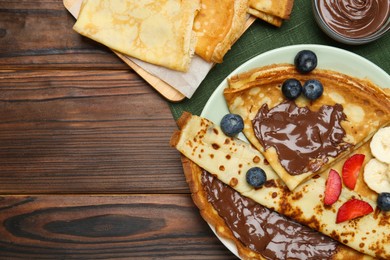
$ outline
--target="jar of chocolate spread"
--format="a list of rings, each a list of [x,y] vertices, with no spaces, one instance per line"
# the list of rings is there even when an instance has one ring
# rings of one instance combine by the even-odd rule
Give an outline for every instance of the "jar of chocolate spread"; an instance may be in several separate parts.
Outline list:
[[[316,20],[321,29],[332,38],[340,42],[348,44],[364,44],[376,40],[386,33],[390,28],[390,0],[313,0],[313,9]]]

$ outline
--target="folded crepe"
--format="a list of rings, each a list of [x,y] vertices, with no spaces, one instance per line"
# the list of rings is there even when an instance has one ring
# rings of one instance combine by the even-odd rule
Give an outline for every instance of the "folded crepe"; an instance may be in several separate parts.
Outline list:
[[[320,175],[300,185],[293,191],[289,190],[267,162],[263,155],[250,145],[236,138],[226,136],[217,125],[207,119],[192,115],[186,112],[178,121],[180,131],[174,133],[170,144],[191,161],[234,189],[242,195],[249,198],[266,207],[276,211],[316,230],[362,253],[375,257],[389,259],[390,255],[390,214],[382,211],[377,211],[359,218],[336,224],[337,209],[350,198],[361,198],[376,209],[376,202],[356,192],[345,188],[342,192],[337,202],[330,206],[325,206],[323,202],[323,196],[325,188],[326,175]],[[267,182],[260,188],[254,188],[247,183],[245,175],[246,171],[255,166],[262,168],[267,176]]]
[[[294,0],[277,0],[279,1],[273,0],[249,0],[249,6],[248,13],[257,17],[269,23],[279,27],[281,26],[284,20],[289,19],[292,11]]]
[[[289,19],[292,9],[294,1],[295,0],[249,0],[249,6],[252,8],[265,13],[284,19]]]
[[[197,36],[197,42],[195,50],[195,53],[204,59],[209,62],[221,63],[225,54],[231,47],[236,40],[240,37],[244,30],[247,16],[248,0],[201,0],[201,8],[198,14],[195,18],[194,25],[194,30]]]
[[[74,26],[74,30],[81,34],[105,45],[116,51],[147,62],[180,71],[187,71],[195,48],[196,40],[195,34],[192,29],[194,20],[196,13],[200,6],[199,0],[188,1],[174,0],[157,0],[153,1],[145,0],[84,0],[77,21]]]
[[[207,172],[186,157],[182,155],[183,170],[191,192],[191,196],[203,219],[214,228],[216,233],[227,241],[231,241],[236,247],[238,255],[243,259],[287,259],[294,258],[313,260],[321,259],[346,260],[366,260],[374,258],[361,253],[334,240],[329,237],[263,206],[244,196],[219,180],[211,174]],[[376,197],[375,193],[369,190],[363,182],[363,178],[359,178],[357,185],[358,190],[366,193],[368,197]],[[336,166],[337,171],[343,165]]]
[[[300,74],[292,64],[275,64],[252,70],[229,78],[229,86],[225,89],[224,94],[230,112],[241,115],[245,123],[244,134],[248,139],[265,157],[272,167],[290,190],[294,190],[299,184],[309,179],[314,175],[326,169],[334,162],[342,158],[368,141],[379,128],[390,123],[390,97],[381,89],[369,81],[348,76],[334,71],[317,69],[309,74]],[[296,78],[303,83],[309,79],[316,79],[322,82],[324,89],[324,94],[315,101],[310,101],[302,96],[294,101],[286,101],[281,90],[282,83],[288,78]],[[284,108],[292,114],[282,120],[268,116],[273,113],[277,117]],[[323,117],[323,121],[316,122],[312,116]],[[273,143],[266,142],[269,137]],[[302,135],[299,131],[306,131]]]
[[[248,7],[248,13],[266,22],[276,26],[279,27],[282,25],[283,21],[283,19],[279,17],[266,13],[250,7],[249,9]]]

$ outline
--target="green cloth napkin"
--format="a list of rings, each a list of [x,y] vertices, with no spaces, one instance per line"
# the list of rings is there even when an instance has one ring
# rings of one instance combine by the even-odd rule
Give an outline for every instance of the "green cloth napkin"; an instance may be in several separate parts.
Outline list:
[[[337,47],[353,52],[371,61],[390,74],[390,32],[377,41],[363,45],[357,46],[352,46],[339,43],[328,37],[317,25],[312,10],[311,1],[306,1],[295,0],[293,9],[290,20],[284,22],[280,28],[275,27],[257,19],[251,26],[233,46],[231,50],[225,55],[223,63],[217,65],[212,69],[194,94],[191,99],[186,99],[177,103],[169,103],[173,116],[176,120],[181,115],[183,111],[188,111],[194,114],[199,115],[210,96],[220,83],[236,68],[246,61],[264,52],[280,47],[298,44],[319,44]]]

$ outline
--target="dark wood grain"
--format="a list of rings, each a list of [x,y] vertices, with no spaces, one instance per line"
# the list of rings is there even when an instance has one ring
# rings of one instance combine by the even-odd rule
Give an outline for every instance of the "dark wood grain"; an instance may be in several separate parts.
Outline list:
[[[0,222],[0,259],[222,259],[234,259],[233,255],[223,246],[200,216],[189,195],[189,190],[184,178],[178,152],[169,146],[169,139],[176,126],[166,101],[151,87],[107,48],[79,35],[72,30],[74,19],[65,9],[60,0],[0,0]]]
[[[118,196],[36,196],[10,196],[0,197],[0,220],[2,224],[0,228],[0,258],[41,259],[84,259],[121,258],[126,259],[139,258],[170,259],[234,259],[233,255],[223,246],[200,216],[189,197],[185,195],[140,195]]]
[[[163,193],[172,192],[187,193],[188,189],[183,176],[178,152],[169,146],[170,137],[176,127],[166,101],[141,79],[136,75],[128,71],[21,71],[0,71],[0,166],[0,194],[47,193]]]
[[[106,47],[79,35],[72,28],[75,20],[64,7],[62,0],[0,0],[0,259],[196,259],[235,259],[234,255],[221,243],[201,216],[192,201],[182,170],[179,153],[169,146],[169,140],[176,126],[166,100]]]
[[[9,69],[36,68],[40,69],[71,68],[88,69],[92,68],[111,69],[128,69],[128,67],[107,48],[76,33],[72,28],[75,20],[64,7],[62,0],[33,0],[29,1],[25,0],[0,0],[0,69]]]

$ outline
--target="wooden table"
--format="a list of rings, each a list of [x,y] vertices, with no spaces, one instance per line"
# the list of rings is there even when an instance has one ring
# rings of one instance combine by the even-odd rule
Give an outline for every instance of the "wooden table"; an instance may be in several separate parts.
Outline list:
[[[235,258],[220,242],[200,216],[189,195],[189,190],[184,178],[178,152],[169,146],[169,139],[176,127],[166,100],[108,49],[75,33],[72,29],[75,20],[65,9],[60,0],[0,0],[0,222],[0,259],[82,259],[121,258],[224,259]]]

